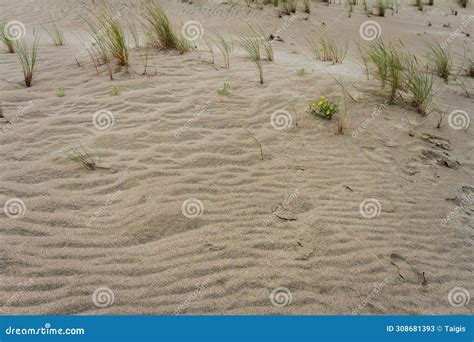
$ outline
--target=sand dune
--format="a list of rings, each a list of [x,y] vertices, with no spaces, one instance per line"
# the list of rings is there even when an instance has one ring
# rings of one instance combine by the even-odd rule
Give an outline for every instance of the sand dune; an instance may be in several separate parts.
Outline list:
[[[360,24],[369,18],[357,9],[349,19],[345,6],[316,4],[308,20],[302,14],[281,33],[284,42],[274,42],[275,62],[264,62],[265,83],[260,86],[255,68],[238,48],[232,56],[230,70],[222,69],[222,58],[216,53],[216,64],[211,66],[209,54],[150,51],[150,75],[144,77],[138,51],[132,52],[130,68],[115,69],[113,82],[105,72],[98,75],[82,51],[77,32],[85,27],[79,16],[86,13],[79,1],[42,1],[33,9],[30,0],[0,1],[2,19],[23,21],[29,34],[48,18],[47,7],[61,17],[68,43],[63,47],[55,47],[44,33],[41,40],[38,69],[31,88],[21,85],[21,70],[14,54],[0,52],[0,96],[4,116],[0,138],[0,205],[15,197],[25,203],[23,216],[14,219],[1,212],[0,296],[3,314],[473,314],[473,300],[458,308],[448,304],[448,292],[457,287],[473,292],[473,205],[459,200],[473,195],[473,126],[455,131],[445,121],[440,129],[435,128],[435,115],[423,117],[407,105],[386,106],[375,118],[373,113],[386,99],[380,95],[379,84],[373,77],[368,81],[357,51]],[[194,3],[167,2],[162,5],[176,24],[197,19],[211,37],[216,30],[235,37],[246,30],[246,22],[259,23],[268,33],[279,29],[285,21],[271,5],[261,9],[241,3],[198,2]],[[384,39],[401,38],[410,49],[422,55],[424,47],[419,43],[434,38],[444,39],[472,13],[472,7],[463,10],[454,2],[439,9],[448,15],[422,13],[405,3],[397,14],[370,18],[382,24]],[[344,136],[336,134],[336,122],[310,117],[304,110],[321,95],[339,97],[340,90],[332,77],[343,79],[355,101],[351,102]],[[324,27],[351,41],[348,56],[340,66],[312,59],[304,41],[312,30]],[[445,112],[460,109],[472,114],[473,103],[458,86],[435,79],[435,101]],[[91,171],[65,158],[65,150],[80,143],[100,157],[99,169]],[[93,115],[102,109],[113,113],[113,122],[103,131],[93,125]],[[291,113],[291,124],[280,130],[272,127],[272,114],[280,109]],[[471,37],[458,37],[452,44],[459,52],[464,44],[472,45],[472,24],[465,29]],[[114,6],[126,6],[125,13],[139,13],[135,3],[113,1]],[[92,295],[104,287],[105,305],[97,305]],[[230,83],[230,95],[222,96],[215,91]],[[451,16],[448,7],[459,7],[459,16]],[[113,85],[120,86],[120,96],[111,96]],[[446,223],[442,222],[455,208],[461,208]],[[56,89],[64,89],[66,97],[56,97]],[[296,115],[285,100],[295,103]],[[74,55],[81,57],[81,66],[76,65]],[[302,68],[307,72],[301,77],[295,70]],[[452,29],[441,27],[448,20]],[[256,139],[262,144],[263,160]],[[416,126],[414,137],[408,134]]]

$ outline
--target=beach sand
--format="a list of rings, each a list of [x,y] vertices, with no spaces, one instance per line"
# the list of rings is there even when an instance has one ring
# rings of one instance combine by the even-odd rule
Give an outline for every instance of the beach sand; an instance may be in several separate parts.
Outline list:
[[[422,59],[427,51],[425,41],[445,41],[465,21],[464,33],[451,40],[451,51],[472,56],[474,25],[468,20],[474,13],[472,4],[464,10],[453,0],[422,12],[405,2],[395,15],[388,11],[386,17],[366,16],[360,4],[348,18],[348,6],[315,2],[309,19],[298,6],[297,17],[278,17],[278,8],[238,2],[197,1],[161,3],[178,31],[188,20],[199,21],[207,37],[215,37],[216,32],[235,40],[248,29],[247,24],[259,25],[268,33],[279,31],[282,41],[274,41],[275,61],[263,63],[265,84],[259,84],[257,71],[237,43],[227,71],[216,48],[214,65],[208,52],[149,51],[148,75],[143,75],[143,48],[132,50],[129,68],[113,66],[113,81],[103,68],[98,75],[78,37],[87,37],[83,20],[91,1],[56,1],[0,0],[2,22],[17,20],[25,25],[29,40],[53,12],[65,30],[66,46],[56,47],[44,31],[41,36],[37,69],[31,88],[25,88],[16,55],[0,47],[0,97],[4,118],[0,118],[0,205],[5,208],[0,214],[0,300],[3,314],[105,315],[112,314],[225,314],[303,314],[426,314],[473,314],[474,303],[465,295],[474,294],[473,253],[474,204],[473,161],[473,125],[455,130],[448,122],[448,113],[458,110],[473,115],[473,102],[457,84],[435,77],[434,102],[446,116],[441,128],[436,128],[436,115],[421,116],[407,101],[389,105],[373,73],[368,80],[356,45],[366,43],[359,34],[360,25],[369,19],[379,23],[384,41],[399,39]],[[343,81],[350,96],[344,134],[337,134],[337,122],[307,115],[307,106],[323,95],[333,99],[342,96],[335,78]],[[323,62],[312,57],[305,40],[322,28],[348,43],[349,52],[341,65]],[[100,158],[98,169],[92,171],[68,159],[64,151],[80,144]],[[133,20],[140,10],[137,1],[110,1],[113,7]],[[20,213],[7,215],[7,201],[18,198]],[[99,128],[93,116],[100,110],[107,120]],[[452,303],[453,292],[460,290],[464,303]],[[229,96],[216,93],[228,82]],[[464,78],[472,97],[473,79]],[[111,94],[113,85],[121,88],[118,97]],[[65,97],[55,96],[58,88],[64,89]]]

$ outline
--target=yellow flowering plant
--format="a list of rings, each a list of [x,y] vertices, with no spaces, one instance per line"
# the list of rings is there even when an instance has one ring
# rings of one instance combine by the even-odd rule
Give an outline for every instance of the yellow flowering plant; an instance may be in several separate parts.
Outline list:
[[[333,102],[326,97],[325,96],[321,96],[319,102],[315,102],[310,104],[309,106],[308,113],[312,114],[313,115],[317,115],[323,117],[327,119],[331,119],[338,111],[338,107],[337,103]]]

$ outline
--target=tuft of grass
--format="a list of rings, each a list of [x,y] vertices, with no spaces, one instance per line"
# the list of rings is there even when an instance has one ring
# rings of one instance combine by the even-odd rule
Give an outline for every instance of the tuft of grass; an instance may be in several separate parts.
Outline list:
[[[0,24],[0,39],[7,48],[9,53],[14,53],[14,41],[10,39],[10,37],[6,34],[5,33],[5,24],[1,23]]]
[[[224,83],[223,87],[222,89],[218,89],[217,92],[219,95],[226,96],[230,94],[229,88],[230,90],[230,85],[228,83]]]
[[[304,68],[299,68],[301,69],[297,69],[297,75],[302,76],[304,76],[306,72]]]
[[[215,60],[214,45],[212,40],[210,39],[204,38],[204,41],[207,47],[207,49],[211,56],[211,64],[215,64]]]
[[[157,48],[166,50],[173,49],[178,50],[181,54],[190,51],[192,47],[188,40],[176,33],[171,24],[166,14],[157,3],[153,1],[149,1],[145,7],[145,18],[150,25],[150,30],[153,34],[153,40],[154,44]]]
[[[232,39],[226,40],[221,34],[217,34],[217,46],[223,58],[224,64],[224,68],[229,69],[230,67],[230,56],[233,50],[233,43]]]
[[[65,95],[65,93],[63,89],[62,88],[58,88],[56,91],[56,96],[59,97],[64,97]]]
[[[69,160],[76,162],[80,164],[86,168],[92,171],[97,169],[98,159],[88,150],[81,144],[78,144],[78,146],[73,147],[66,151],[66,155]]]
[[[251,33],[248,35],[240,36],[240,46],[247,52],[249,60],[254,63],[257,68],[259,75],[260,84],[264,84],[263,74],[263,70],[261,60],[261,52],[263,39],[255,34],[255,32],[251,27]]]
[[[128,44],[123,26],[119,20],[119,16],[110,9],[106,7],[101,7],[98,14],[94,15],[90,18],[84,19],[90,28],[90,33],[100,50],[100,55],[102,60],[108,60],[107,54],[111,54],[118,62],[119,66],[128,66],[129,54]]]
[[[37,64],[37,55],[40,37],[35,34],[31,47],[29,47],[25,40],[21,39],[14,41],[14,50],[17,55],[23,71],[24,76],[24,80],[26,87],[31,87],[31,85],[36,68]]]
[[[421,11],[423,11],[423,5],[422,0],[416,0],[416,3],[415,4],[417,8]]]
[[[311,12],[311,0],[303,0],[304,11],[303,9],[303,11],[308,14],[312,13]]]
[[[466,8],[469,2],[469,0],[460,0],[461,6],[464,8]]]
[[[57,46],[61,46],[65,45],[64,34],[58,22],[54,19],[50,22],[50,23],[46,25],[42,25],[43,29],[45,30],[52,40],[55,45]]]
[[[347,41],[344,46],[339,43],[336,39],[330,36],[325,32],[320,32],[318,39],[318,44],[310,40],[306,40],[314,56],[322,61],[331,61],[335,64],[338,63],[342,63],[347,53]]]
[[[378,16],[383,17],[385,16],[387,8],[387,4],[386,0],[377,0],[375,4],[375,9],[376,7]]]
[[[417,109],[419,113],[425,115],[428,113],[428,109],[432,101],[432,97],[433,79],[432,75],[425,73],[418,64],[415,58],[412,56],[412,60],[408,67],[406,74],[407,76],[407,81],[406,83],[407,89],[413,97],[413,103]]]
[[[115,85],[112,88],[112,93],[111,91],[112,96],[119,96],[121,93],[120,87]]]
[[[298,0],[282,0],[278,3],[280,3],[280,13],[284,15],[291,15],[292,13],[296,13],[297,1]]]
[[[445,82],[448,82],[449,77],[452,73],[453,63],[451,55],[448,48],[444,48],[437,42],[428,44],[429,52],[428,57],[434,64],[435,69],[438,76],[439,76],[445,80]]]
[[[363,58],[368,72],[367,62],[372,62],[375,66],[377,70],[377,75],[381,82],[382,89],[385,88],[387,82],[390,86],[390,92],[389,103],[394,103],[399,90],[404,88],[405,77],[403,73],[404,69],[404,62],[406,58],[406,52],[400,47],[390,43],[387,46],[383,41],[379,40],[366,47],[365,50],[360,49]]]

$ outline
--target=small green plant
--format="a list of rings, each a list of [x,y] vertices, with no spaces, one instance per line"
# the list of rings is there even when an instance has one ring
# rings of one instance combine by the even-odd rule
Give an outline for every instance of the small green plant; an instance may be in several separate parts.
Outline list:
[[[112,96],[119,96],[121,93],[120,87],[115,85],[112,88]]]
[[[63,31],[56,20],[52,19],[51,23],[47,25],[42,25],[43,29],[45,30],[52,40],[53,42],[56,46],[62,46],[65,44]]]
[[[64,97],[65,95],[65,93],[63,89],[61,88],[60,88],[56,90],[56,96],[59,97]]]
[[[305,70],[304,68],[299,68],[301,69],[297,69],[297,75],[302,76],[304,76],[306,71]]]
[[[37,62],[37,54],[39,43],[39,36],[35,35],[32,44],[30,48],[24,39],[21,39],[14,41],[14,50],[17,55],[23,71],[24,76],[24,80],[26,87],[31,87],[31,85],[36,68]]]
[[[12,40],[6,32],[5,28],[5,24],[1,23],[0,24],[0,39],[7,48],[9,53],[14,53],[14,40]]]
[[[423,5],[422,0],[416,0],[416,7],[421,11],[423,11]]]
[[[228,83],[224,83],[223,87],[222,89],[218,89],[217,92],[219,95],[226,96],[230,94],[230,85]]]
[[[465,8],[466,8],[469,2],[469,0],[460,0],[461,6]]]
[[[248,53],[248,57],[250,61],[254,63],[257,68],[259,75],[260,84],[264,84],[263,73],[263,69],[261,61],[261,49],[264,49],[265,53],[267,54],[264,43],[264,39],[257,35],[255,31],[251,27],[251,32],[249,35],[241,36],[240,39],[240,44],[243,49]]]
[[[319,102],[315,102],[310,104],[309,106],[308,113],[312,115],[319,116],[320,116],[327,119],[331,119],[338,111],[338,105],[334,102],[330,100],[326,97],[325,96],[321,96]]]

